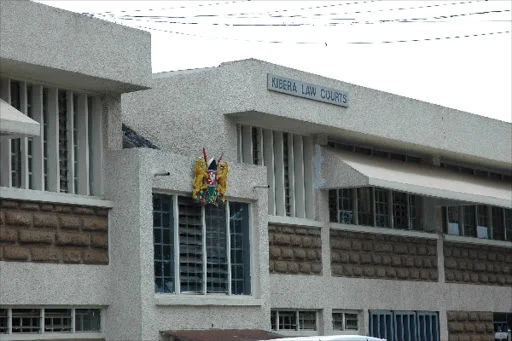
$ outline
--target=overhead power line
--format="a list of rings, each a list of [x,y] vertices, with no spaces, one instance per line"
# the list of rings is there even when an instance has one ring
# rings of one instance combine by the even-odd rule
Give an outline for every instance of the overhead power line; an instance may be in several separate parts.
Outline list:
[[[505,10],[497,10],[477,12],[452,14],[448,15],[443,15],[426,18],[409,18],[387,19],[383,19],[359,21],[349,18],[332,18],[329,20],[339,20],[342,22],[314,23],[223,23],[215,22],[211,23],[205,22],[188,22],[164,20],[152,20],[154,16],[143,16],[121,17],[116,19],[127,21],[137,21],[157,23],[162,23],[174,25],[199,25],[216,26],[249,27],[275,27],[288,26],[292,27],[301,26],[335,26],[344,25],[367,24],[400,23],[426,23],[428,22],[437,23],[441,20],[472,16],[482,15],[511,12],[512,11],[507,9]]]
[[[153,27],[137,26],[135,27],[146,30],[155,31],[177,35],[190,36],[199,38],[210,39],[230,40],[235,41],[253,43],[283,44],[310,45],[323,45],[328,46],[327,42],[313,41],[291,41],[269,40],[263,40],[243,39],[228,37],[210,37],[202,35],[169,30],[152,28]],[[342,44],[359,45],[382,44],[403,43],[424,42],[446,40],[450,40],[470,38],[495,35],[510,34],[509,30],[505,31],[488,32],[472,34],[436,37],[430,38],[411,39],[403,40],[393,40],[371,41],[351,41],[340,43]]]
[[[153,11],[168,10],[187,9],[191,8],[204,7],[221,5],[225,5],[245,2],[251,0],[240,0],[236,1],[230,1],[211,3],[203,3],[196,5],[187,6],[169,7],[159,8],[153,9],[155,8],[143,9],[123,10],[115,12],[113,11],[100,12],[90,13],[84,13],[90,15],[96,15],[100,16],[107,15],[109,16],[115,13],[139,12],[144,11]]]

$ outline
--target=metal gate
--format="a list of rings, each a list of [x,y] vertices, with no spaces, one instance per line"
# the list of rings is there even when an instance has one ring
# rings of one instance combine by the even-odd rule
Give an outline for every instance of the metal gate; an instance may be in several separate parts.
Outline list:
[[[370,336],[384,338],[388,341],[439,341],[439,328],[438,313],[434,312],[415,312],[407,311],[393,312],[389,311],[383,312],[374,312],[370,311],[369,318]]]

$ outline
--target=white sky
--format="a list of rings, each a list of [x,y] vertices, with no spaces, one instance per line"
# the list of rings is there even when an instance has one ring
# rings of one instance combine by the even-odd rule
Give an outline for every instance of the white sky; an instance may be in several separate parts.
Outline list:
[[[256,58],[332,78],[429,102],[512,123],[512,0],[472,1],[266,1],[55,1],[37,0],[49,5],[81,13],[94,13],[101,18],[130,26],[151,28],[152,40],[152,67],[155,72],[214,66],[226,61],[248,58]],[[385,44],[380,42],[431,38],[452,36],[444,40]],[[125,17],[123,15],[166,16],[158,19]],[[453,37],[487,33],[487,35],[457,39]],[[267,26],[279,24],[303,24],[300,26]],[[416,19],[415,22],[397,22],[405,19]],[[354,44],[354,42],[373,42],[373,44]],[[492,33],[505,31],[509,33],[488,35]],[[478,14],[489,11],[501,11],[496,13]],[[440,16],[456,15],[449,19]],[[151,22],[162,19],[167,22]]]

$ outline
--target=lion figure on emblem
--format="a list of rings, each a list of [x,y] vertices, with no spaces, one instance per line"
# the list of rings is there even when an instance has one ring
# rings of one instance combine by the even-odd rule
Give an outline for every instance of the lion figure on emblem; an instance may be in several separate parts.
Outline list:
[[[203,159],[204,158],[198,157],[195,162],[195,166],[193,170],[194,180],[193,178],[192,185],[193,186],[192,197],[197,200],[197,195],[199,191],[206,189],[206,185],[203,180],[207,177],[206,165]]]

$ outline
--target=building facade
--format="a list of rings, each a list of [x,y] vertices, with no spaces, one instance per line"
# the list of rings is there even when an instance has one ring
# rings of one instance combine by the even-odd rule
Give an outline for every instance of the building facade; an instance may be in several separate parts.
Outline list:
[[[512,326],[512,124],[502,122],[252,59],[222,64],[218,67],[154,74],[150,70],[150,34],[30,2],[4,1],[0,12],[2,98],[15,117],[19,131],[3,130],[1,143],[0,336],[2,340],[54,339],[159,340],[201,339],[200,334],[223,332],[226,340],[243,330],[262,331],[286,335],[362,334],[394,340],[494,340],[495,332]],[[225,203],[204,206],[192,198],[193,171],[196,158],[226,160],[229,168]],[[245,338],[271,338],[262,332]]]

